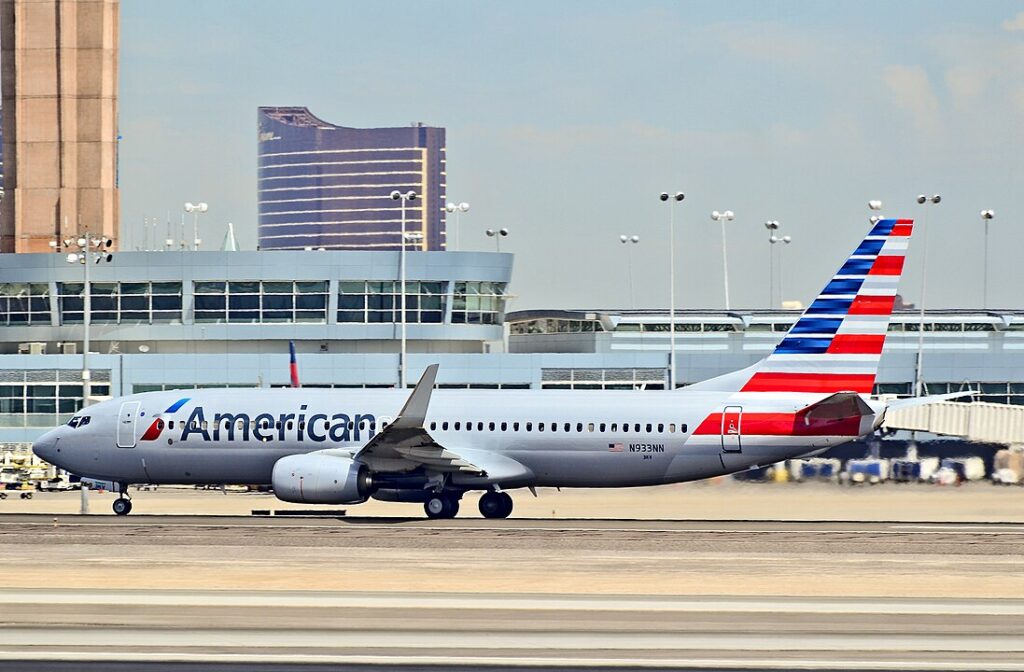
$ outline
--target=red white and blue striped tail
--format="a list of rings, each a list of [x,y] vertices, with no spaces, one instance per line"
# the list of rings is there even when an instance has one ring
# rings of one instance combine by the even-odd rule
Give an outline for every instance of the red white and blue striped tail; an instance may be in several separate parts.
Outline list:
[[[687,389],[712,389],[751,392],[830,394],[840,392],[871,393],[874,383],[914,223],[906,219],[879,220],[849,258],[789,331],[770,356],[748,369],[692,386]]]

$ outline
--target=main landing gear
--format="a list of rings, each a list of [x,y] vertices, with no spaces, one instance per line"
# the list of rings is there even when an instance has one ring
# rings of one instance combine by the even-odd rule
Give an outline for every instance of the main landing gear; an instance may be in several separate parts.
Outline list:
[[[121,482],[118,497],[113,503],[112,508],[114,513],[119,516],[126,516],[132,511],[132,503],[127,494],[128,485]]]
[[[447,519],[454,518],[457,514],[459,510],[459,500],[457,497],[447,493],[435,493],[430,496],[424,504],[424,509],[428,518],[435,519]]]
[[[486,518],[507,518],[511,513],[513,509],[513,500],[507,493],[488,491],[483,494],[479,501],[479,509],[481,514]]]

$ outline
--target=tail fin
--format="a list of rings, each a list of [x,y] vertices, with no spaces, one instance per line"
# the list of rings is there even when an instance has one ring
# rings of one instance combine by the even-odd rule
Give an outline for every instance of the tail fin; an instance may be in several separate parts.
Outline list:
[[[296,388],[300,387],[295,347],[294,341],[289,341],[290,359],[290,373],[291,387]]]
[[[743,371],[725,375],[687,388],[741,392],[797,392],[830,394],[840,392],[871,393],[873,386],[913,226],[913,220],[884,219],[877,222],[853,253],[767,358]]]

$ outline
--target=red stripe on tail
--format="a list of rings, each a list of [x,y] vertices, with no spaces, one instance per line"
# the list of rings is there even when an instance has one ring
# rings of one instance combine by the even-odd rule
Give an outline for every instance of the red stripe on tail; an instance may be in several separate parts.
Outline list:
[[[895,300],[895,296],[886,296],[858,295],[856,297],[848,310],[848,314],[853,315],[867,315],[886,316],[891,315]]]
[[[833,339],[827,351],[830,354],[881,354],[884,345],[885,335],[837,334]]]

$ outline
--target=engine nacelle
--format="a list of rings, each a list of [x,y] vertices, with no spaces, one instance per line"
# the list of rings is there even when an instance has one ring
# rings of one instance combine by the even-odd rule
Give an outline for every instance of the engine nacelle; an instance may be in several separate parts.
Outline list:
[[[317,504],[351,504],[365,502],[374,490],[373,481],[366,466],[349,458],[322,454],[303,454],[283,457],[275,463],[272,474],[272,485],[277,498],[286,502]]]

